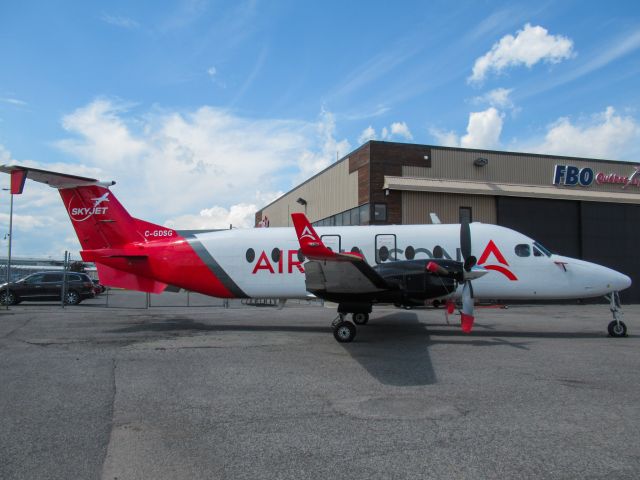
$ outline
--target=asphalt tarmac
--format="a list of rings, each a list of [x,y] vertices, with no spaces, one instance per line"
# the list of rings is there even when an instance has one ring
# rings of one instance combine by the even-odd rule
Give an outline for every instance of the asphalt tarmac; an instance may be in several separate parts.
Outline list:
[[[379,307],[351,344],[337,344],[328,328],[335,311],[321,306],[289,305],[283,309],[233,306],[226,309],[194,297],[195,307],[179,306],[184,297],[152,298],[152,308],[144,309],[145,299],[121,293],[111,296],[109,309],[103,296],[63,310],[59,305],[24,304],[0,311],[0,479],[306,479],[439,478],[443,479],[522,478],[640,478],[640,306],[626,306],[624,315],[631,336],[616,340],[605,335],[610,316],[607,305],[551,306],[513,306],[508,309],[479,309],[474,333],[466,335],[445,321],[443,310],[401,310]]]

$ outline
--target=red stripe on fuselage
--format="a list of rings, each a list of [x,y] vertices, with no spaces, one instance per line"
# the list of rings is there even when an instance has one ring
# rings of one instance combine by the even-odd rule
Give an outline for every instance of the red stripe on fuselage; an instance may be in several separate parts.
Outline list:
[[[142,243],[129,244],[125,248],[92,250],[81,251],[84,260],[103,264],[113,268],[179,287],[187,290],[221,298],[234,298],[233,294],[199,257],[187,240],[177,234],[169,239],[158,240]]]
[[[499,265],[482,265],[482,267],[488,270],[493,270],[501,273],[506,276],[509,280],[513,281],[517,281],[518,279],[517,278],[511,271],[504,267]]]

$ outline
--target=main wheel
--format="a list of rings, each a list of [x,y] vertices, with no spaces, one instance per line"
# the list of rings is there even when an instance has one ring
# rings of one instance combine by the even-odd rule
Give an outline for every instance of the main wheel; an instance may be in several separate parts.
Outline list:
[[[369,319],[369,314],[365,313],[353,313],[352,316],[353,322],[357,325],[366,325]]]
[[[75,291],[71,290],[66,293],[65,298],[65,303],[71,305],[76,305],[80,303],[81,299],[79,294]]]
[[[608,328],[608,332],[611,337],[627,337],[627,328],[623,321],[618,322],[614,320],[609,323]]]
[[[355,338],[356,332],[356,328],[354,324],[348,321],[342,321],[335,326],[333,330],[334,337],[338,342],[342,343],[346,343],[351,342]]]
[[[14,293],[10,291],[5,290],[1,292],[0,293],[0,304],[5,305],[15,305],[17,302],[17,298]]]

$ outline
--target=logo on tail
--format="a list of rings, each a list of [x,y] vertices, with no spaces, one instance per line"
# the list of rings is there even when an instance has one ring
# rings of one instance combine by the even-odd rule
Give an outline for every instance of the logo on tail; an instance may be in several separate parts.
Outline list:
[[[316,240],[315,236],[312,234],[309,228],[309,226],[305,226],[300,235],[300,239],[307,238],[311,239],[312,240]]]
[[[106,202],[110,202],[109,201],[108,197],[110,192],[105,192],[102,196],[95,198],[90,199],[95,202],[93,206],[94,208],[99,206],[102,203],[106,201]]]
[[[77,194],[72,196],[67,209],[71,219],[75,222],[82,222],[94,215],[102,215],[106,214],[108,210],[108,206],[99,206],[102,204],[109,201],[108,197],[110,193],[108,191],[99,197],[92,198],[93,206],[91,207],[87,207],[81,206],[81,201]]]

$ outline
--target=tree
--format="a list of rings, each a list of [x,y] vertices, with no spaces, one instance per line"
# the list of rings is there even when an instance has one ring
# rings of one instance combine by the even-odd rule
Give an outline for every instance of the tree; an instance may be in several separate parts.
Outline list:
[[[79,261],[75,261],[70,264],[69,269],[70,271],[75,272],[82,273],[86,273],[85,266],[83,262]]]

